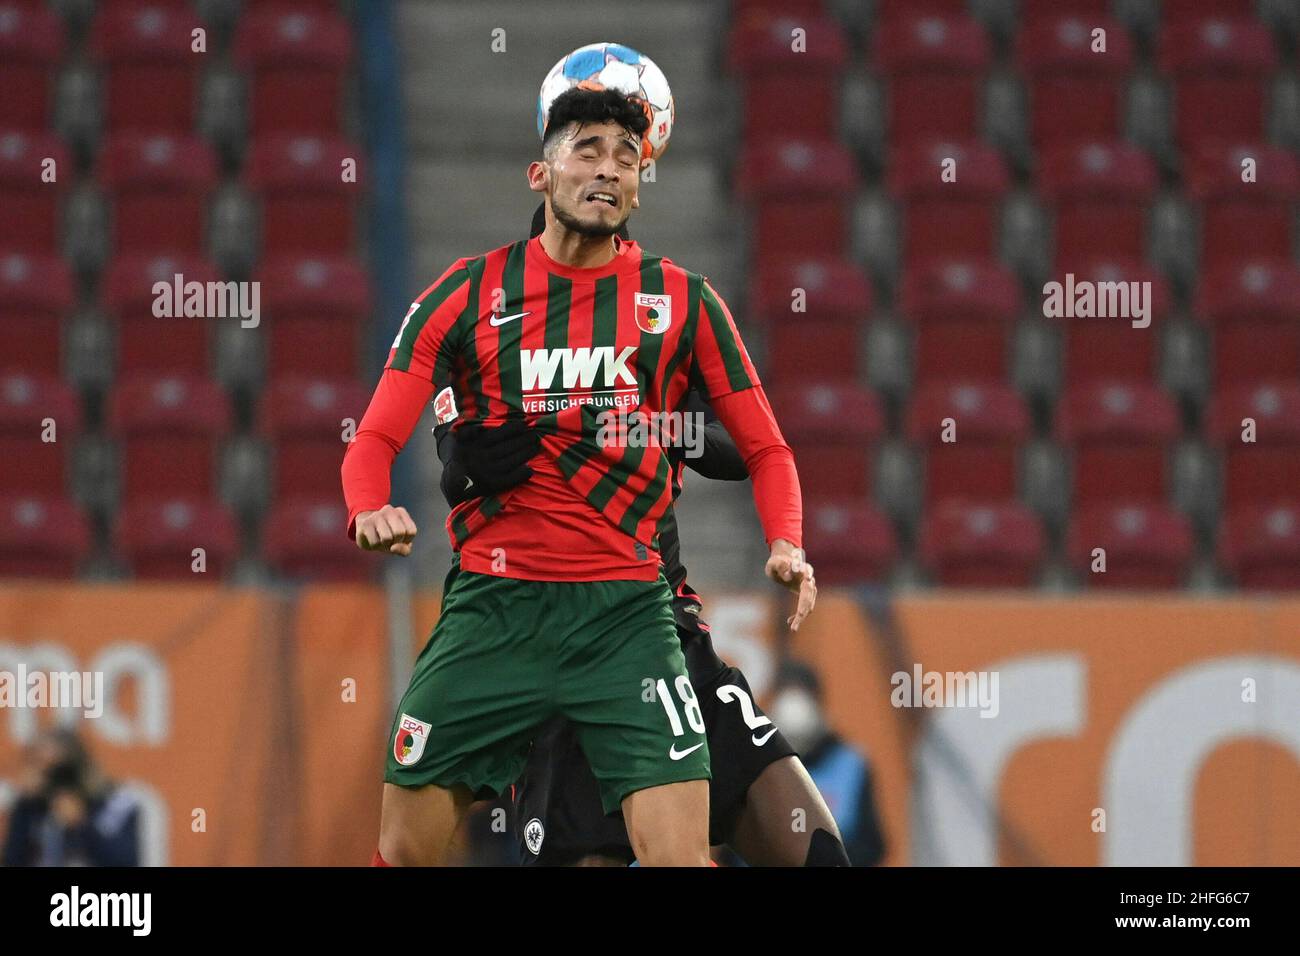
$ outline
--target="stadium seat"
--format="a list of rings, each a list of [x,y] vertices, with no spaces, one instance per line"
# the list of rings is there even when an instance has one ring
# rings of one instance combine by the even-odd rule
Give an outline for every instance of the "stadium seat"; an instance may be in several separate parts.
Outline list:
[[[346,447],[343,437],[346,420],[351,420],[354,432],[369,403],[371,391],[353,379],[331,380],[321,378],[287,377],[272,380],[261,407],[261,430],[275,450],[273,493],[278,497],[331,494],[339,489],[339,473]]]
[[[969,5],[967,0],[876,0],[876,21],[880,23],[903,16],[922,14],[952,17],[966,14]]]
[[[116,332],[119,374],[149,371],[205,376],[210,366],[210,337],[214,319],[207,312],[206,283],[218,281],[216,270],[207,260],[194,256],[172,256],[135,253],[116,257],[106,268],[102,300],[106,313],[113,318]],[[154,312],[156,283],[166,283],[167,295],[172,296],[178,274],[182,277],[182,295],[188,282],[204,283],[203,315],[159,317]],[[227,315],[217,321],[237,323],[239,318]]]
[[[794,451],[805,500],[835,497],[865,499],[870,483],[870,472],[874,446],[884,433],[883,414],[875,394],[860,385],[849,383],[824,383],[805,380],[798,385],[785,385],[771,390],[770,400],[784,436]]]
[[[919,542],[919,554],[923,565],[938,584],[950,587],[1026,587],[1035,582],[1043,556],[1045,541],[1040,521],[1029,509],[1015,502],[985,502],[950,498],[925,512]]]
[[[1300,590],[1300,498],[1292,487],[1285,498],[1265,503],[1244,504],[1228,513],[1220,527],[1218,554],[1221,565],[1230,573],[1239,587],[1250,590]]]
[[[0,326],[4,331],[5,350],[4,363],[33,373],[58,376],[61,370],[61,342],[62,320],[75,303],[72,273],[65,261],[55,256],[30,255],[19,252],[0,252]]]
[[[0,494],[0,578],[73,578],[90,550],[91,534],[86,519],[74,503],[67,499],[52,495],[47,491],[28,495]]]
[[[1147,213],[1157,185],[1156,169],[1150,157],[1135,147],[1117,142],[1092,142],[1049,149],[1044,152],[1038,181],[1041,194],[1054,211],[1054,243],[1056,263],[1089,261],[1103,257],[1145,260]]]
[[[1268,79],[1277,64],[1277,52],[1268,28],[1252,17],[1217,17],[1201,19],[1180,15],[1167,17],[1160,41],[1160,66],[1173,80],[1176,140],[1183,151],[1211,141],[1239,142],[1263,139],[1265,131],[1265,108],[1268,97]]]
[[[1188,166],[1187,181],[1190,193],[1200,205],[1201,265],[1203,270],[1224,266],[1244,256],[1285,258],[1291,255],[1296,200],[1300,197],[1300,164],[1293,154],[1281,148],[1256,143],[1237,145],[1229,148],[1205,146],[1196,151]],[[1249,159],[1254,161],[1252,181],[1243,181],[1243,163]]]
[[[980,24],[969,16],[916,13],[886,18],[874,32],[874,60],[888,83],[887,104],[889,138],[894,143],[941,138],[962,140],[979,135],[978,113],[983,85],[983,73],[990,60],[989,40]]]
[[[930,504],[950,497],[995,501],[1014,497],[1018,486],[1019,446],[1029,437],[1030,417],[1022,399],[1011,387],[997,381],[957,381],[928,383],[917,388],[908,411],[908,438],[925,456],[925,501]],[[952,419],[952,441],[945,441],[946,419]]]
[[[849,200],[859,187],[859,173],[853,156],[843,144],[830,140],[773,139],[745,145],[737,170],[738,196],[751,207],[752,255],[764,269],[770,263],[802,257],[843,257],[848,250]]]
[[[1066,551],[1070,564],[1088,588],[1170,589],[1182,586],[1194,556],[1194,541],[1189,521],[1185,516],[1167,506],[1146,501],[1091,504],[1075,510],[1067,534]],[[1093,571],[1095,548],[1104,549],[1105,571]]]
[[[356,376],[360,360],[360,334],[371,307],[367,274],[355,261],[347,258],[283,256],[264,262],[255,279],[260,282],[261,304],[265,319],[263,327],[267,338],[267,367],[272,376],[299,374],[321,377]]]
[[[1036,149],[1080,142],[1112,140],[1120,135],[1122,104],[1127,75],[1133,63],[1132,45],[1123,26],[1107,16],[1064,12],[1050,17],[1042,16],[1031,20],[1020,32],[1017,43],[1018,63],[1027,77],[1032,141]],[[1093,52],[1092,30],[1099,28],[1106,31],[1106,52]]]
[[[121,496],[123,501],[184,495],[210,497],[215,494],[219,440],[230,428],[231,412],[227,395],[216,383],[201,378],[141,373],[122,377],[111,394],[111,428],[121,447]]]
[[[882,513],[859,499],[827,499],[811,503],[805,512],[803,545],[815,569],[817,580],[825,585],[845,585],[871,582],[882,583],[889,573],[897,552],[897,542],[893,526]]]
[[[253,142],[245,172],[246,184],[261,197],[263,250],[267,255],[289,252],[316,254],[345,254],[351,251],[355,235],[355,207],[362,177],[359,171],[356,181],[348,182],[342,179],[345,160],[360,161],[361,148],[340,139],[282,134],[270,134]]]
[[[251,10],[240,19],[234,46],[236,60],[249,75],[253,136],[274,132],[336,133],[340,128],[339,116],[343,82],[351,56],[352,38],[349,23],[335,11],[322,6],[314,9],[300,5],[289,7],[269,7]]]
[[[102,66],[106,89],[106,127],[116,132],[127,130],[168,131],[188,134],[193,127],[196,110],[198,65],[206,58],[193,52],[191,31],[204,25],[189,6],[151,0],[122,0],[102,7],[92,26],[90,48],[94,59]]]
[[[1226,388],[1212,399],[1210,409],[1210,429],[1224,453],[1225,501],[1229,512],[1249,504],[1260,504],[1294,496],[1300,484],[1300,384],[1292,381]],[[1255,424],[1255,442],[1243,441],[1243,420],[1250,418]]]
[[[973,377],[1000,379],[1007,375],[1008,330],[1020,315],[1023,300],[1018,282],[1010,272],[993,259],[936,258],[907,268],[903,277],[899,307],[900,314],[915,325],[914,379],[917,383]]]
[[[0,7],[0,87],[5,93],[0,99],[0,128],[14,128],[35,131],[47,129],[51,123],[55,71],[62,60],[64,49],[64,32],[62,23],[57,15],[36,5],[1,2]]]
[[[323,581],[364,581],[373,579],[382,563],[361,551],[346,537],[347,509],[338,493],[320,497],[293,497],[278,501],[275,507],[276,520],[267,524],[264,530],[263,553],[268,565],[287,578]]]
[[[0,492],[27,495],[62,494],[70,463],[69,454],[82,425],[81,403],[76,393],[56,376],[34,374],[23,369],[11,368],[0,372],[0,460],[5,464],[0,470]]]
[[[866,321],[872,312],[873,300],[871,285],[860,266],[845,258],[800,256],[787,261],[774,262],[757,274],[750,295],[750,315],[754,320],[775,325],[791,319],[840,323],[857,323]],[[801,290],[802,312],[795,312],[796,290]]]
[[[1074,504],[1087,505],[1109,500],[1155,503],[1165,499],[1169,483],[1169,456],[1179,433],[1179,416],[1174,401],[1155,385],[1135,382],[1095,382],[1070,388],[1063,396],[1056,419],[1058,441],[1071,452],[1074,476]]]
[[[113,539],[114,547],[135,577],[145,579],[200,582],[218,582],[230,569],[238,553],[239,532],[235,519],[229,510],[220,502],[178,493],[174,496],[141,499],[126,503],[118,512],[114,522]],[[194,569],[201,558],[204,571]],[[202,555],[195,555],[195,549],[202,549]]]
[[[1150,290],[1149,310],[1151,325],[1146,328],[1134,328],[1131,320],[1120,317],[1063,317],[1057,320],[1063,329],[1064,379],[1067,386],[1102,380],[1154,381],[1158,373],[1160,333],[1168,316],[1171,300],[1170,286],[1162,273],[1140,261],[1102,258],[1076,265],[1061,265],[1056,280],[1064,283],[1067,274],[1073,274],[1076,282],[1085,281],[1096,283],[1138,282]]]
[[[174,254],[198,254],[204,246],[208,197],[217,183],[217,162],[214,150],[198,137],[162,133],[152,134],[134,132],[111,135],[100,158],[99,178],[113,198],[113,233],[118,250]]]
[[[859,378],[859,357],[861,353],[863,325],[856,323],[817,321],[795,314],[771,325],[767,338],[767,359],[764,372],[764,382],[770,386],[778,384],[796,384],[812,376],[827,382],[856,382]]]
[[[742,79],[744,137],[751,141],[773,136],[827,137],[837,135],[839,124],[839,89],[848,55],[847,43],[839,24],[830,16],[816,15],[793,19],[789,11],[769,17],[759,14],[735,18],[728,42],[729,68]],[[805,48],[793,50],[792,30],[796,27],[805,31]]]
[[[1008,175],[1004,161],[996,150],[976,141],[929,140],[900,147],[890,157],[889,181],[891,191],[901,204],[903,213],[903,264],[907,265],[929,258],[949,256],[986,258],[996,256],[1001,203],[1008,188]],[[955,160],[955,181],[945,182],[943,176],[946,159]]]
[[[75,176],[75,169],[68,151],[60,140],[52,134],[0,128],[0,209],[5,227],[4,245],[9,248],[36,253],[55,253],[59,248],[60,218],[63,198]],[[53,159],[54,182],[43,181],[46,159]]]
[[[1259,259],[1238,262],[1204,273],[1195,311],[1210,323],[1214,342],[1214,379],[1220,385],[1300,378],[1300,269],[1285,259]]]

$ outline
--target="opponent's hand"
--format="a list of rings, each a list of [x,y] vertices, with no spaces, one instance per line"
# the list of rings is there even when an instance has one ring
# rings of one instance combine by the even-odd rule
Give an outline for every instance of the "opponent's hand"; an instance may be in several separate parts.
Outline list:
[[[792,631],[797,631],[800,625],[814,609],[817,592],[813,567],[806,559],[802,549],[794,547],[789,541],[778,539],[772,542],[771,552],[765,566],[765,573],[768,578],[797,593],[798,599],[796,612],[786,620]]]
[[[527,480],[533,473],[526,463],[540,452],[540,435],[521,419],[511,419],[498,426],[487,427],[479,422],[469,422],[455,431],[454,460],[462,467],[471,484],[468,490],[475,496],[495,494],[513,487]]]
[[[408,557],[412,551],[412,542],[417,533],[416,525],[405,508],[386,505],[378,510],[359,513],[356,519],[356,543],[361,550],[385,552]]]

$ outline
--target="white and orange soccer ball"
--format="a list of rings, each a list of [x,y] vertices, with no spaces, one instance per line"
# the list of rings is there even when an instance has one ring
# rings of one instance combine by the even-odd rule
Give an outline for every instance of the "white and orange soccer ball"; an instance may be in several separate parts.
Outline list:
[[[539,136],[544,136],[550,107],[559,95],[574,87],[589,89],[614,89],[638,101],[651,123],[643,139],[643,159],[658,159],[667,147],[675,115],[673,98],[666,77],[653,61],[639,52],[621,44],[605,42],[586,45],[571,52],[554,65],[543,82],[539,94],[537,120]]]

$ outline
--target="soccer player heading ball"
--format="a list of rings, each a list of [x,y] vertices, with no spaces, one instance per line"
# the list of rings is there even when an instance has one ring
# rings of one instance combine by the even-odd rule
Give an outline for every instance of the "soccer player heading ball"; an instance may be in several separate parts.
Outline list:
[[[671,467],[663,447],[626,447],[598,440],[601,411],[654,413],[678,410],[694,386],[733,437],[747,468],[770,553],[764,573],[799,596],[790,624],[795,629],[813,608],[816,583],[801,550],[801,500],[795,467],[730,314],[707,280],[616,235],[636,207],[647,114],[617,90],[573,88],[558,96],[550,108],[541,158],[527,167],[528,188],[546,197],[546,224],[542,235],[457,261],[413,303],[394,342],[389,361],[342,466],[351,533],[361,548],[408,556],[417,531],[407,511],[389,501],[391,465],[432,398],[438,423],[490,434],[504,425],[527,459],[522,483],[481,492],[453,509],[446,525],[456,558],[445,583],[442,612],[398,708],[389,742],[379,846],[381,860],[398,864],[435,864],[446,859],[455,829],[474,797],[499,793],[518,778],[537,728],[558,714],[572,722],[599,786],[604,811],[622,809],[634,854],[643,865],[708,865],[710,760],[700,710],[677,637],[670,590],[659,563],[656,530],[672,498]]]

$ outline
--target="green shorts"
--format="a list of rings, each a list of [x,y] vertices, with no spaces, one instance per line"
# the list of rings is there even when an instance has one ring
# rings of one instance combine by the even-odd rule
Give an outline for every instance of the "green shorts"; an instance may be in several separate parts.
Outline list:
[[[671,592],[662,575],[657,581],[550,582],[522,580],[462,571],[455,565],[447,578],[442,611],[430,639],[417,660],[390,734],[385,781],[406,787],[464,784],[477,794],[498,794],[518,779],[537,728],[557,713],[574,722],[583,749],[599,783],[606,813],[615,811],[628,794],[647,787],[710,777],[709,754],[699,705],[689,681],[671,607]]]

